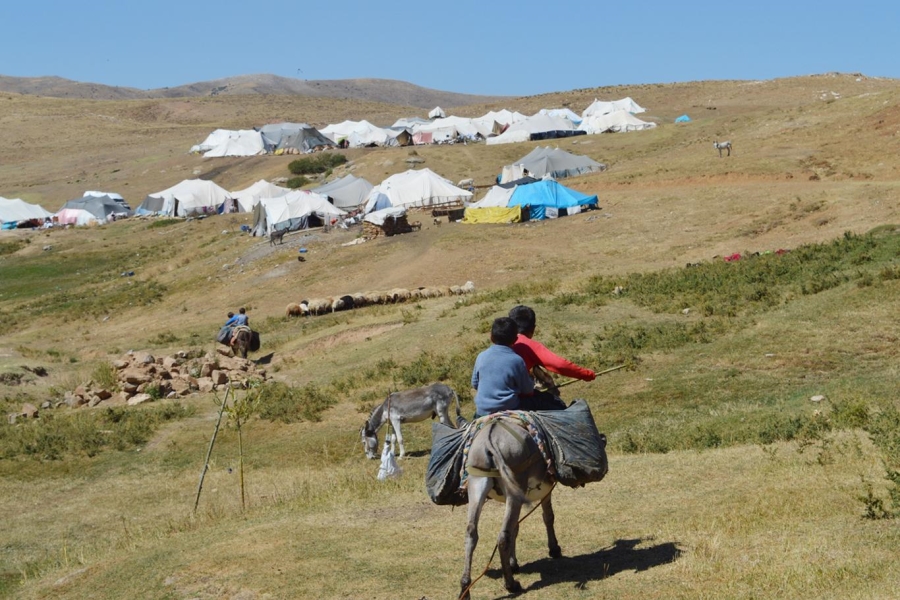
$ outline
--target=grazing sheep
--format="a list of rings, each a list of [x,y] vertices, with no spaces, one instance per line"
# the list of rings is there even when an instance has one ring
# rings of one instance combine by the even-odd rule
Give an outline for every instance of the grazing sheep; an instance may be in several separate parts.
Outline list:
[[[437,290],[440,296],[444,297],[449,296],[452,294],[450,286],[438,286]]]
[[[454,285],[449,287],[451,295],[461,295],[463,294],[462,287],[458,285]]]
[[[475,291],[475,284],[471,281],[467,281],[461,288],[463,294],[467,294],[474,293]]]
[[[371,304],[370,298],[367,294],[361,293],[353,293],[352,296],[355,308],[360,308]]]
[[[355,305],[353,297],[349,295],[344,295],[334,299],[332,303],[332,313],[340,310],[348,310],[353,309]]]
[[[292,303],[287,305],[286,312],[286,317],[292,317],[301,316],[303,313],[301,306],[297,303]]]
[[[323,298],[319,299],[312,299],[308,301],[309,314],[316,315],[323,314],[331,311],[333,302],[332,298]]]

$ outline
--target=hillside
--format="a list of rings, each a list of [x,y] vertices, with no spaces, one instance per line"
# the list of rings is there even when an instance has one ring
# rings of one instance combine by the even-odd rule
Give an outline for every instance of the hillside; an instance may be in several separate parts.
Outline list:
[[[58,77],[13,77],[0,75],[0,92],[55,98],[101,100],[127,100],[166,98],[188,98],[239,95],[278,95],[363,101],[416,107],[428,110],[437,106],[454,107],[500,100],[496,97],[481,96],[429,89],[405,82],[379,79],[313,80],[289,78],[268,74],[238,76],[149,90],[73,81]]]
[[[377,462],[364,460],[358,433],[368,411],[390,391],[442,379],[459,391],[466,417],[473,411],[468,377],[491,320],[521,301],[538,313],[538,340],[596,371],[621,363],[629,368],[564,388],[564,399],[585,398],[609,441],[611,474],[598,485],[553,491],[563,559],[548,560],[539,517],[523,522],[518,549],[528,598],[892,598],[899,584],[896,482],[886,470],[900,468],[896,384],[900,360],[900,81],[831,74],[766,81],[713,81],[584,89],[468,106],[453,112],[470,117],[500,107],[527,113],[559,105],[580,112],[595,98],[633,97],[659,125],[655,130],[552,141],[555,145],[609,164],[608,171],[563,181],[570,187],[599,195],[599,210],[545,222],[480,226],[440,222],[421,212],[422,231],[351,245],[358,230],[290,232],[280,247],[239,233],[247,214],[176,222],[130,219],[99,227],[46,232],[0,231],[0,405],[9,414],[26,402],[56,401],[132,349],[163,356],[193,349],[214,352],[212,337],[228,311],[245,305],[264,342],[255,359],[283,389],[268,392],[268,418],[253,417],[242,432],[248,498],[240,505],[238,435],[231,420],[220,432],[198,513],[190,511],[217,412],[214,394],[200,394],[124,414],[103,407],[41,410],[41,420],[0,428],[0,598],[455,598],[462,562],[466,511],[433,506],[421,490],[431,434],[426,423],[403,425],[409,459],[400,480],[376,483]],[[355,117],[383,124],[422,110],[383,102],[258,94],[100,101],[0,94],[0,195],[37,202],[52,210],[89,188],[121,192],[131,203],[186,178],[209,177],[230,190],[287,174],[288,157],[203,159],[186,151],[216,127],[239,128],[285,120],[322,124]],[[473,280],[477,294],[376,306],[302,320],[283,316],[289,301],[363,291],[461,284]],[[474,144],[415,148],[427,167],[449,178],[489,184],[501,168],[546,141],[500,146]],[[333,174],[353,173],[375,182],[407,168],[408,148],[346,150],[349,162]],[[479,574],[490,555],[502,510],[491,504],[486,508],[475,565]],[[496,561],[472,593],[479,598],[504,595]],[[712,141],[731,139],[734,155],[719,159]],[[692,124],[672,123],[686,112]]]

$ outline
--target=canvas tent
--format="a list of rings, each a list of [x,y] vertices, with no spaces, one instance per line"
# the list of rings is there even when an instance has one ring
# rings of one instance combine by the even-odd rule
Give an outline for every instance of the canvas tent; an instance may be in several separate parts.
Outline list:
[[[308,153],[323,148],[335,146],[334,142],[313,127],[305,123],[280,123],[266,125],[257,129],[261,135],[266,152],[278,154],[283,153]]]
[[[581,211],[582,207],[598,204],[597,195],[589,196],[566,187],[551,179],[547,179],[510,188],[493,187],[483,199],[466,208],[464,223],[502,223],[517,222],[523,218],[521,214],[517,215],[516,210],[527,212],[529,220],[541,220],[547,218],[557,218],[560,210],[565,209],[570,214]]]
[[[570,121],[575,125],[577,125],[582,121],[582,117],[578,115],[568,108],[564,108],[560,109],[542,109],[538,112],[541,114],[568,119]]]
[[[220,130],[213,131],[200,145],[192,147],[191,152],[202,152],[205,157],[246,156],[256,155],[265,153],[265,147],[260,133],[255,130]]]
[[[352,121],[348,120],[340,123],[329,125],[319,131],[331,140],[340,145],[344,140],[350,148],[377,146],[393,146],[399,143],[397,139],[399,132],[387,130],[378,127],[365,120],[359,121]]]
[[[214,214],[220,212],[232,212],[231,199],[230,193],[211,181],[196,179],[185,180],[165,190],[148,195],[142,203],[135,211],[136,215],[152,214],[174,216],[188,216],[196,214]]]
[[[556,179],[605,170],[607,166],[588,157],[573,154],[557,148],[543,147],[538,146],[514,164],[524,167],[533,178],[541,178],[548,176]],[[500,183],[506,183],[502,175]],[[508,172],[504,168],[504,176]]]
[[[126,217],[131,215],[131,211],[125,208],[121,203],[109,196],[88,196],[66,202],[60,210],[55,215],[57,222],[61,224],[69,224],[82,225],[107,223],[111,215]]]
[[[428,114],[429,119],[435,119],[447,117],[445,113],[439,106],[432,109]]]
[[[310,217],[316,217],[323,222],[330,218],[339,218],[347,213],[334,206],[322,195],[302,190],[297,190],[275,198],[262,198],[254,209],[254,218],[253,235],[266,235],[272,231],[285,229],[290,230],[304,229],[310,226]]]
[[[264,180],[260,180],[247,188],[237,191],[231,192],[231,197],[238,202],[239,212],[251,212],[261,198],[272,198],[285,195],[291,191],[290,189],[278,186]]]
[[[394,207],[419,207],[449,204],[465,201],[472,197],[472,193],[468,191],[455,186],[448,180],[441,177],[429,169],[425,168],[418,170],[410,170],[391,176],[373,188],[368,197],[365,208],[366,213],[384,207],[385,202]]]
[[[28,203],[20,199],[9,199],[0,197],[0,223],[4,223],[4,228],[14,228],[17,223],[38,220],[42,222],[47,218],[53,217],[53,213],[48,212],[39,205]]]
[[[593,103],[586,108],[581,117],[585,119],[591,116],[607,114],[620,110],[624,110],[632,114],[645,113],[645,109],[640,106],[629,96],[620,100],[606,101],[595,99]]]
[[[117,202],[121,204],[124,209],[131,212],[131,208],[125,200],[120,194],[113,192],[91,191],[85,191],[82,197],[100,197],[107,196]]]
[[[482,116],[475,119],[473,119],[486,127],[492,127],[494,123],[500,124],[501,128],[526,120],[528,117],[520,113],[504,109],[500,111],[491,111]],[[501,133],[499,131],[494,133]]]
[[[486,144],[491,145],[557,138],[583,134],[583,132],[577,131],[571,121],[558,117],[543,115],[539,113],[522,121],[510,125],[502,134],[487,139]]]
[[[312,190],[314,192],[330,198],[336,207],[347,210],[356,208],[363,204],[374,186],[363,178],[349,174],[344,177],[331,182]]]
[[[431,133],[431,143],[453,140],[460,138],[475,139],[480,137],[485,139],[493,133],[492,127],[487,127],[472,119],[452,116],[443,118],[437,118],[430,122],[414,126],[412,135],[427,133]]]
[[[656,127],[656,123],[642,121],[629,112],[624,110],[617,110],[613,112],[601,115],[595,115],[586,117],[578,128],[589,134],[628,132],[654,128]]]

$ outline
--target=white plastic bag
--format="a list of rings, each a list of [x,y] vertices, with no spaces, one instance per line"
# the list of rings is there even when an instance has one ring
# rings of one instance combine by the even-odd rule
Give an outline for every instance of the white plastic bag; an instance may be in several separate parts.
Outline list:
[[[381,462],[377,478],[380,482],[390,478],[394,478],[398,477],[402,474],[402,470],[399,466],[396,460],[392,442],[392,437],[389,433],[385,438],[385,442],[381,457]]]

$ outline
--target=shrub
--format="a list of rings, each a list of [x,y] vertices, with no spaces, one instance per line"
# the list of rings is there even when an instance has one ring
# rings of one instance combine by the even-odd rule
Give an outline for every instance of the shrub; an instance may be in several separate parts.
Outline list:
[[[116,370],[114,366],[108,362],[103,362],[95,368],[91,375],[92,380],[103,388],[109,391],[114,391],[118,390],[118,380]]]
[[[299,176],[288,179],[285,185],[291,189],[295,189],[300,188],[310,183],[310,180],[303,176]]]
[[[281,382],[267,382],[260,387],[258,398],[258,413],[261,418],[273,421],[280,421],[286,423],[301,421],[321,421],[321,413],[336,403],[336,399],[322,391],[318,386],[312,383],[302,387],[293,387]]]
[[[320,153],[314,155],[294,160],[288,166],[291,173],[295,175],[315,174],[322,173],[347,162],[347,158],[343,154],[335,153]]]

